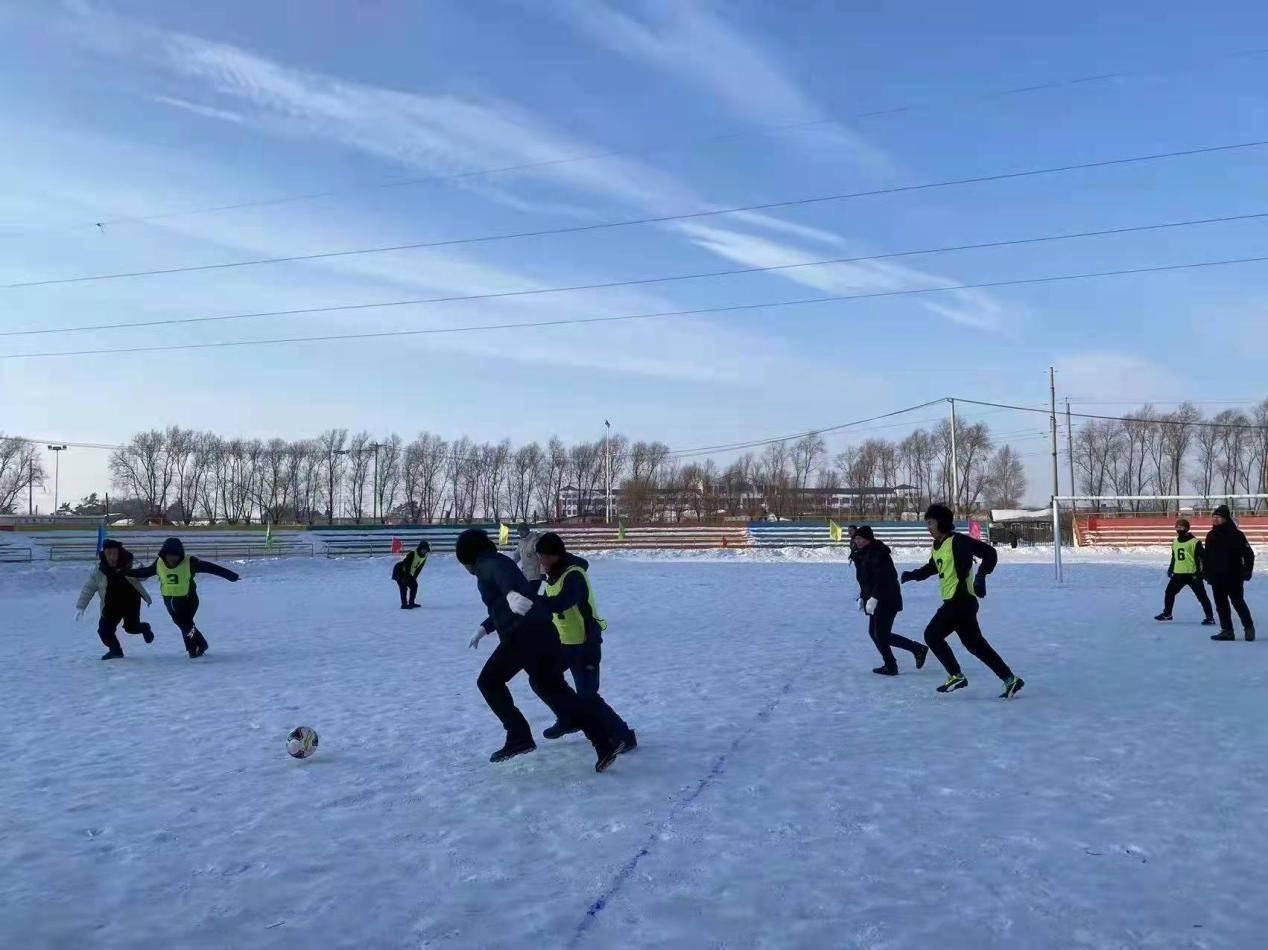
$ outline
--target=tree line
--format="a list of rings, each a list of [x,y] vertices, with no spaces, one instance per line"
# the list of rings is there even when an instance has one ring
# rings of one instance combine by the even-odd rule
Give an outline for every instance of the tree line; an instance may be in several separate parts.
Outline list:
[[[1074,431],[1073,460],[1080,494],[1094,495],[1179,495],[1192,492],[1204,496],[1268,493],[1268,399],[1248,409],[1226,409],[1209,418],[1193,403],[1184,403],[1171,412],[1163,412],[1148,404],[1118,420],[1091,420]],[[1179,509],[1178,503],[1134,501],[1090,504],[1096,510],[1110,509],[1135,511]],[[1261,500],[1255,510],[1266,507]]]
[[[678,458],[663,441],[633,441],[622,435],[569,445],[554,437],[544,444],[478,443],[467,437],[449,440],[425,431],[408,443],[396,434],[376,439],[369,433],[330,428],[313,439],[232,439],[177,427],[138,433],[109,457],[109,469],[116,496],[110,511],[140,520],[160,517],[175,523],[224,523],[445,522],[555,520],[576,509],[591,515],[601,513],[608,486],[612,486],[619,516],[636,523],[724,517],[894,516],[953,495],[950,422],[944,421],[930,430],[918,429],[901,440],[870,439],[830,456],[821,434],[774,443],[727,464]],[[987,506],[1016,506],[1025,494],[1025,476],[1020,458],[1010,446],[996,446],[985,423],[957,425],[958,507],[965,512]],[[901,498],[868,489],[911,485]],[[854,497],[843,506],[830,503],[840,492]],[[95,496],[77,510],[96,514]]]

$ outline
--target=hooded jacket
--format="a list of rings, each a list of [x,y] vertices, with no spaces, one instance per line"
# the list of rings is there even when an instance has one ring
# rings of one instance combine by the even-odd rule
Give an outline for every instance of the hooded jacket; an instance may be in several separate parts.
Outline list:
[[[585,573],[572,572],[564,581],[560,591],[556,596],[540,595],[533,599],[552,614],[562,614],[574,607],[578,608],[585,623],[587,644],[602,643],[602,630],[591,608],[589,580]],[[555,584],[570,567],[577,567],[583,572],[588,570],[588,561],[574,554],[566,553],[556,562],[554,569],[546,575],[547,584]]]
[[[854,555],[861,596],[864,600],[873,597],[877,599],[879,606],[897,612],[903,610],[903,601],[897,572],[890,549],[880,540],[871,540],[866,546],[858,549]]]
[[[536,634],[555,639],[554,629],[549,615],[542,607],[534,606],[524,618],[514,613],[506,601],[506,596],[512,590],[532,600],[535,590],[512,560],[499,552],[485,550],[476,555],[472,566],[480,596],[490,614],[481,626],[488,632],[496,631],[505,640]]]
[[[239,575],[235,572],[206,560],[192,556],[188,558],[190,566],[190,586],[188,596],[193,597],[197,592],[194,576],[198,574],[211,574],[232,581],[238,581]],[[158,572],[158,565],[164,555],[172,554],[185,558],[185,549],[179,538],[168,538],[163,544],[155,561],[146,567],[126,571],[127,577],[142,579],[156,576]]]
[[[102,613],[109,608],[120,612],[135,605],[144,600],[147,605],[152,603],[152,599],[139,579],[127,575],[134,559],[132,554],[120,546],[118,564],[113,568],[108,565],[104,552],[100,553],[98,564],[93,567],[79,594],[76,605],[77,610],[85,610],[95,596],[100,596]]]
[[[1245,536],[1231,519],[1226,519],[1222,524],[1211,528],[1206,537],[1204,556],[1204,571],[1208,579],[1218,581],[1245,581],[1251,579],[1254,562],[1254,552]]]

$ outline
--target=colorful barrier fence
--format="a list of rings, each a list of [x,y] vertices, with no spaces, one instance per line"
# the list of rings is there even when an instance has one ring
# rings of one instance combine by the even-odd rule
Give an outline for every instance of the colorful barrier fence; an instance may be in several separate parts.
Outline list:
[[[1075,544],[1082,547],[1108,546],[1121,547],[1170,544],[1175,535],[1174,526],[1176,518],[1172,517],[1142,516],[1087,516],[1075,518]],[[1268,545],[1268,516],[1247,516],[1236,519],[1239,527],[1253,545]],[[1211,527],[1210,515],[1186,516],[1190,522],[1194,533],[1202,538]]]

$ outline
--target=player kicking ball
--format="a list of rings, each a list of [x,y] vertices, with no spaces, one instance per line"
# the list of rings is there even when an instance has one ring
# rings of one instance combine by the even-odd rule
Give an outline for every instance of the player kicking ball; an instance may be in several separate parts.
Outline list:
[[[902,583],[924,580],[935,575],[940,578],[942,603],[924,632],[925,642],[947,671],[949,677],[936,691],[948,694],[967,686],[968,681],[946,639],[953,633],[958,633],[965,648],[993,671],[1005,685],[1001,699],[1010,699],[1025,686],[983,636],[977,618],[979,607],[978,600],[986,596],[986,578],[996,567],[998,556],[993,546],[956,532],[952,512],[945,505],[933,504],[925,513],[926,527],[933,539],[932,557],[927,564],[916,570],[902,572]],[[974,577],[974,558],[980,560],[980,567]]]

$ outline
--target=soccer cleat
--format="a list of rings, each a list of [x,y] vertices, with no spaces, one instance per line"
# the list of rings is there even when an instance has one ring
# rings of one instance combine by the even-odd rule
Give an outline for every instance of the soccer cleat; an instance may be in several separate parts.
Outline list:
[[[544,739],[553,740],[558,739],[564,736],[581,731],[581,727],[577,725],[571,725],[556,721],[555,723],[544,730],[542,734]]]
[[[1255,642],[1255,629],[1253,625],[1247,625],[1244,629],[1245,638],[1246,642]]]
[[[499,763],[520,755],[534,751],[537,747],[531,738],[513,740],[508,738],[506,744],[501,748],[493,753],[490,759],[490,763]]]
[[[885,666],[872,669],[873,674],[888,676],[898,676],[898,669]]]
[[[1025,684],[1023,679],[1014,675],[1004,682],[1004,691],[1000,694],[1000,698],[1005,700],[1013,698],[1024,686]]]
[[[109,649],[101,658],[103,661],[123,658],[125,653],[120,649]]]
[[[1212,617],[1206,617],[1201,623],[1201,625],[1206,626],[1213,626],[1216,624],[1216,620]]]
[[[1173,619],[1172,615],[1164,612],[1157,615],[1153,618],[1157,621],[1170,621]]]
[[[595,767],[595,772],[600,773],[605,772],[614,762],[619,755],[625,751],[625,742],[622,740],[618,740],[599,750]]]
[[[919,670],[924,666],[930,651],[927,646],[921,646],[914,653],[916,669]]]
[[[967,678],[961,674],[951,674],[943,684],[936,688],[936,691],[940,693],[949,693],[958,690],[967,686],[968,682]]]
[[[1224,629],[1217,634],[1210,637],[1211,641],[1222,642],[1228,642],[1235,641],[1236,637],[1234,631],[1230,629]]]

